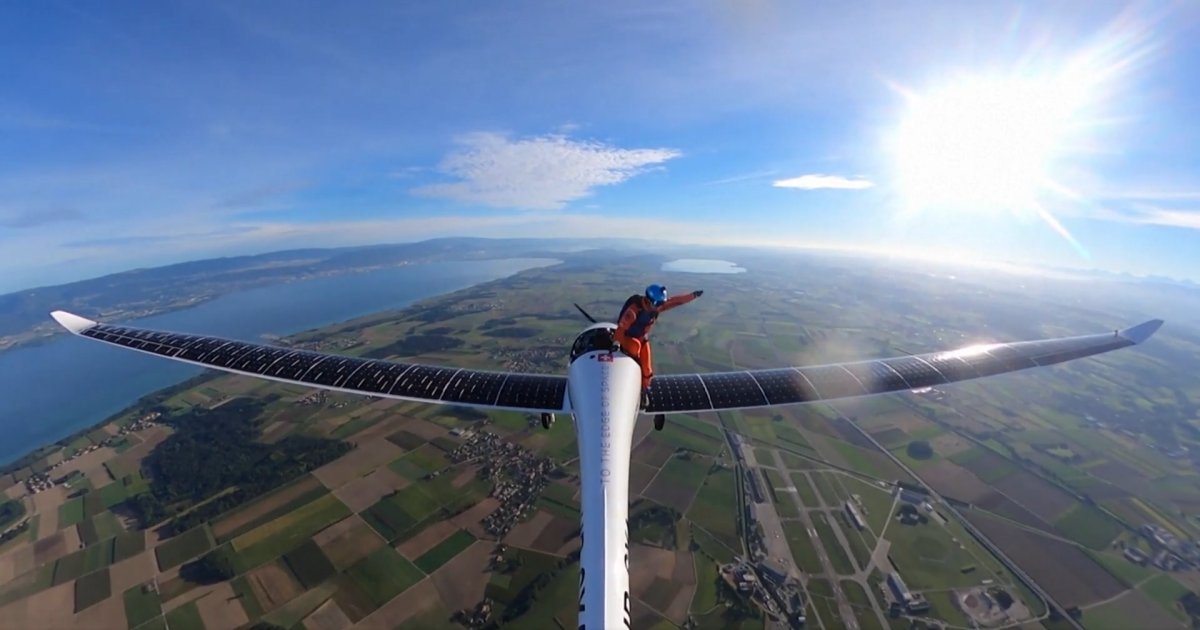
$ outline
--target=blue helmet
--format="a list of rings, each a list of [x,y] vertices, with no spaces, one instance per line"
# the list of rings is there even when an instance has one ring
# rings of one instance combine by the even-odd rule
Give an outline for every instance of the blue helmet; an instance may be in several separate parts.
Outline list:
[[[665,286],[657,284],[651,284],[646,288],[645,295],[655,306],[661,306],[667,299],[667,292]]]

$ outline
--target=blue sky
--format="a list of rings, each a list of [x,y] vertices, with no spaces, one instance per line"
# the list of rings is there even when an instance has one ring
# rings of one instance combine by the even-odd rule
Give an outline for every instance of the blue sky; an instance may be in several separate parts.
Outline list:
[[[1011,2],[800,3],[753,1],[730,3],[406,3],[6,2],[0,18],[0,292],[137,267],[205,257],[292,248],[407,241],[439,236],[644,236],[698,242],[757,243],[910,252],[949,262],[979,258],[1200,279],[1200,81],[1196,3]]]

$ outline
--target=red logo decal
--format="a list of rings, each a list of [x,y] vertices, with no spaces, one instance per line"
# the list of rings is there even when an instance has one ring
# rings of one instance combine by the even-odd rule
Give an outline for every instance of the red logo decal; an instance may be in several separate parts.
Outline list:
[[[604,362],[612,362],[614,357],[610,354],[602,354],[597,357],[597,361]]]

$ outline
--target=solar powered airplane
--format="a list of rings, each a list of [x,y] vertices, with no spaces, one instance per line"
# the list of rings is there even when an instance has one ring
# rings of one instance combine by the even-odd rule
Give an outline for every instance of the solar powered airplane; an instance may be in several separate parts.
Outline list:
[[[539,413],[547,430],[558,412],[572,414],[579,448],[582,491],[581,575],[578,628],[596,630],[631,626],[628,563],[628,484],[632,434],[639,415],[652,415],[656,429],[663,429],[666,414],[755,408],[841,399],[923,388],[1063,362],[1143,343],[1162,325],[1162,320],[1151,320],[1127,329],[1098,334],[1032,341],[971,346],[950,351],[837,364],[655,377],[646,407],[641,406],[640,367],[613,344],[614,324],[594,322],[579,334],[570,350],[566,376],[473,370],[348,357],[199,335],[171,333],[95,322],[60,310],[50,315],[70,332],[83,337],[179,361],[244,375],[340,391],[412,401]]]

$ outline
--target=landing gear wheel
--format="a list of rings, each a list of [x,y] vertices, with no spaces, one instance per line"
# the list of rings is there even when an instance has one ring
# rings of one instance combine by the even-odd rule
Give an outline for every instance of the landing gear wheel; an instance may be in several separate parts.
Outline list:
[[[541,413],[541,423],[544,429],[549,430],[555,421],[555,417],[553,413],[547,413],[543,412],[545,413]]]
[[[660,431],[664,429],[665,423],[665,414],[654,414],[653,421],[655,430]]]

